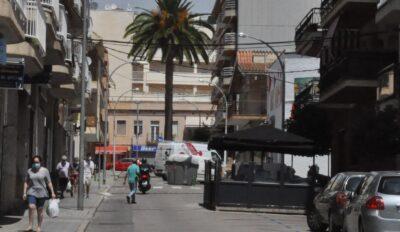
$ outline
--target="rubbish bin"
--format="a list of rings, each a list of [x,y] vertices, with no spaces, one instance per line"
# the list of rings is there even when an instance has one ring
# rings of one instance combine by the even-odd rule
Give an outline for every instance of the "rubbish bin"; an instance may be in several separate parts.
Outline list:
[[[199,165],[194,162],[192,162],[191,156],[187,155],[171,155],[166,163],[167,175],[167,183],[171,185],[194,185],[196,182],[198,166]]]

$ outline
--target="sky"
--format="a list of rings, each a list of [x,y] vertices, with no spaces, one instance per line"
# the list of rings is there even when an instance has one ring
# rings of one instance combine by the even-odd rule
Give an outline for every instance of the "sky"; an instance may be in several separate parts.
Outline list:
[[[115,4],[120,8],[124,9],[128,8],[128,6],[133,9],[135,7],[139,7],[147,9],[153,9],[155,5],[154,0],[92,0],[99,4],[99,10],[104,9],[105,5]],[[194,4],[193,11],[193,12],[200,13],[210,13],[216,0],[192,0],[193,4]]]

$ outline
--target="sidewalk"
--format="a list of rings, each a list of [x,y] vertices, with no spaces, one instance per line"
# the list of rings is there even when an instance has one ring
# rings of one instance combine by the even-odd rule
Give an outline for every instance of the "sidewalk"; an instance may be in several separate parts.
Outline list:
[[[44,222],[42,228],[42,232],[83,232],[93,217],[96,210],[103,200],[104,198],[108,196],[108,191],[113,184],[112,173],[108,173],[107,183],[98,188],[98,182],[93,180],[91,186],[91,193],[89,199],[84,198],[84,211],[77,210],[77,197],[71,198],[69,193],[65,194],[66,198],[60,201],[60,213],[59,217],[52,219],[45,214]],[[10,217],[18,221],[12,224],[0,226],[0,230],[9,232],[20,231],[24,231],[28,225],[28,211],[27,209],[22,217]],[[36,226],[37,221],[35,215],[34,222]]]

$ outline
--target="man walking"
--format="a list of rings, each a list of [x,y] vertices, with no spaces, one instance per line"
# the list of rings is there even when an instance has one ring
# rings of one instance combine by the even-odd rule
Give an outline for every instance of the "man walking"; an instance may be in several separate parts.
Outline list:
[[[84,183],[86,191],[86,198],[89,198],[89,194],[90,190],[91,180],[94,170],[95,166],[90,155],[91,154],[87,154],[86,158],[84,162]]]
[[[64,197],[64,193],[66,190],[69,180],[69,171],[71,167],[69,162],[67,160],[67,156],[63,155],[62,158],[61,163],[60,161],[56,167],[56,169],[58,173],[58,179],[60,194],[60,198],[63,199]]]
[[[136,203],[135,199],[135,195],[137,186],[138,176],[140,174],[140,170],[138,165],[136,164],[136,160],[134,159],[133,158],[132,163],[128,168],[125,177],[124,182],[124,186],[126,183],[126,179],[128,179],[129,186],[130,190],[130,192],[127,197],[127,202],[130,203]]]

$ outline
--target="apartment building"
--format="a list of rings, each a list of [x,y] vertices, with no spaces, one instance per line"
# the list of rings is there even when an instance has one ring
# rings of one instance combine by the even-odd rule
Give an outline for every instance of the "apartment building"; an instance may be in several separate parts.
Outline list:
[[[107,152],[113,153],[113,144],[118,148],[125,147],[125,150],[135,155],[139,153],[140,157],[153,157],[157,142],[163,139],[164,123],[164,104],[165,64],[161,63],[160,54],[156,55],[155,61],[149,62],[142,60],[131,60],[127,55],[130,49],[129,41],[124,36],[126,26],[133,21],[136,13],[131,11],[119,10],[97,10],[92,12],[93,26],[93,33],[103,38],[105,46],[109,53],[109,67],[111,82],[110,94],[109,123],[110,146]],[[176,64],[174,75],[174,113],[173,128],[174,140],[179,141],[186,139],[185,132],[194,128],[214,125],[214,111],[210,99],[211,88],[208,83],[202,81],[209,81],[211,77],[210,67],[205,64],[192,65],[185,64]]]
[[[281,0],[257,0],[253,1],[237,0],[216,0],[210,19],[216,26],[216,32],[214,35],[213,41],[216,45],[217,54],[214,69],[215,82],[222,87],[227,95],[229,103],[233,105],[240,101],[237,97],[248,89],[252,91],[265,91],[267,81],[266,74],[268,67],[276,58],[275,54],[270,53],[260,54],[271,50],[265,45],[250,38],[239,37],[239,33],[253,37],[267,42],[288,41],[293,40],[296,25],[308,10],[318,5],[321,1],[315,0],[302,1],[301,4],[293,4],[293,1]],[[257,70],[249,75],[243,75],[239,62],[244,58],[255,66],[265,64],[264,70]],[[214,88],[212,96],[212,103],[218,105],[218,109],[223,109],[224,102],[220,91]],[[277,51],[294,52],[295,46],[290,44],[276,48]],[[223,129],[223,122],[222,113],[216,116],[217,127]],[[258,77],[258,83],[252,87],[247,77],[249,76]],[[254,55],[244,55],[239,51],[251,51]],[[230,123],[230,130],[233,130],[237,123]],[[245,121],[238,124],[246,124],[248,120],[244,117]],[[265,108],[265,100],[260,104]],[[263,88],[253,88],[256,86],[263,86]],[[242,99],[252,100],[242,96]],[[237,107],[231,106],[232,110]],[[246,85],[244,79],[249,83]],[[249,111],[250,119],[252,113]],[[247,104],[243,101],[242,105]]]
[[[79,39],[82,35],[83,24],[82,17],[82,0],[44,0],[40,1],[30,0],[0,0],[0,7],[0,54],[1,58],[0,69],[0,204],[0,214],[18,210],[22,205],[23,182],[26,171],[30,166],[30,160],[33,155],[40,155],[43,159],[43,165],[49,168],[53,177],[55,173],[55,167],[62,155],[69,155],[71,159],[78,154],[74,153],[76,130],[80,125],[78,120],[80,106],[79,95],[81,78],[86,78],[87,83],[103,80],[108,74],[93,72],[95,65],[105,67],[104,54],[100,52],[102,44],[94,44],[88,47],[93,52],[92,63],[82,64],[81,58],[83,53],[81,43]],[[87,85],[87,100],[89,107],[93,103],[91,99],[101,95],[108,88],[106,84],[102,84],[103,88],[96,90],[91,85]],[[97,115],[96,120],[102,121],[99,114],[89,110],[87,116]],[[82,65],[87,65],[87,73],[81,73]],[[101,111],[101,106],[97,103],[96,112]],[[99,131],[105,129],[100,127],[95,128]]]
[[[297,51],[305,55],[319,56],[321,61],[320,104],[329,114],[332,127],[332,168],[334,173],[346,170],[364,170],[395,169],[399,167],[399,157],[393,156],[384,156],[380,154],[358,154],[357,135],[356,127],[368,115],[374,114],[378,111],[384,110],[388,106],[398,109],[398,88],[396,87],[398,70],[397,66],[399,57],[399,35],[398,31],[400,6],[398,1],[382,0],[323,0],[319,9],[314,9],[302,20],[297,29],[296,36]],[[367,133],[368,126],[364,128],[364,133]],[[375,161],[379,156],[379,162]]]

